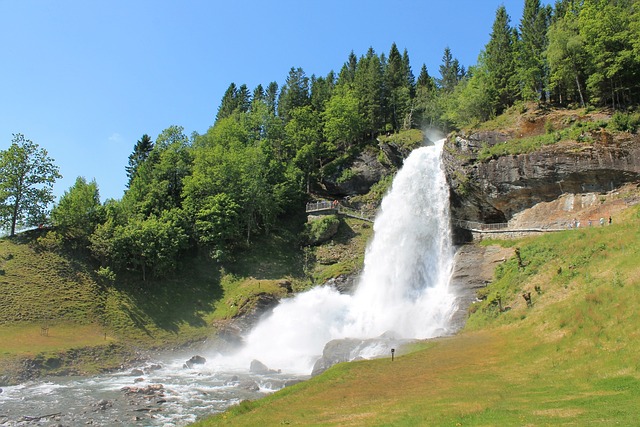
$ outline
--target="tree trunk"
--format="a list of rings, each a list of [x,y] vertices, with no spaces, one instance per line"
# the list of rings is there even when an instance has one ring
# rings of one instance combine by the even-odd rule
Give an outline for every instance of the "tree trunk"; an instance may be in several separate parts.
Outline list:
[[[21,195],[19,191],[15,196],[15,200],[13,208],[11,225],[10,236],[11,237],[15,236],[15,232],[20,201]]]
[[[583,96],[580,83],[577,74],[575,74],[575,79],[577,87],[578,92],[580,97],[581,106],[584,107],[585,105]]]

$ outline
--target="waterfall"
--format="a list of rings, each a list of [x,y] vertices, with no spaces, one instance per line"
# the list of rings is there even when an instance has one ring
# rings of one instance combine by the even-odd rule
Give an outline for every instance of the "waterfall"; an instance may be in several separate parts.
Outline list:
[[[411,153],[394,179],[390,191],[384,198],[374,224],[374,236],[366,251],[364,268],[354,295],[344,295],[327,286],[318,287],[281,302],[268,317],[261,321],[247,336],[245,347],[232,357],[233,363],[246,368],[252,359],[257,359],[269,366],[290,372],[309,373],[314,362],[322,353],[325,344],[331,340],[342,338],[373,338],[389,332],[404,338],[430,338],[446,331],[454,306],[454,296],[447,290],[453,255],[449,225],[449,193],[440,159],[444,140],[432,146],[418,148]]]

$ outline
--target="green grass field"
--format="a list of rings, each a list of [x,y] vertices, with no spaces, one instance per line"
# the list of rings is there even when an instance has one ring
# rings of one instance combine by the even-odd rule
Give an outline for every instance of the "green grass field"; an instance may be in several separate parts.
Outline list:
[[[426,341],[421,348],[404,349],[394,361],[384,359],[347,363],[335,366],[322,375],[254,402],[244,402],[224,413],[195,424],[199,427],[225,425],[233,426],[278,425],[349,426],[540,426],[637,425],[640,386],[640,208],[629,209],[611,226],[568,231],[515,241],[484,243],[513,245],[519,248],[524,266],[520,268],[514,256],[496,270],[496,278],[483,293],[484,300],[474,305],[466,329],[457,336]],[[521,295],[531,292],[532,304],[528,305]],[[499,309],[498,299],[502,301],[503,311]]]

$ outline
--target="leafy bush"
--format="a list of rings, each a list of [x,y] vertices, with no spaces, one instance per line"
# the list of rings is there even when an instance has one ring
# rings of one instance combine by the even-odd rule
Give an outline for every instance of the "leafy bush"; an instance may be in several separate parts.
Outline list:
[[[316,245],[328,240],[337,232],[340,222],[337,216],[333,215],[325,216],[319,219],[313,220],[305,224],[304,236],[307,244]]]
[[[610,121],[610,125],[612,130],[618,130],[616,131],[635,133],[640,125],[640,113],[628,113],[616,112],[612,117]]]

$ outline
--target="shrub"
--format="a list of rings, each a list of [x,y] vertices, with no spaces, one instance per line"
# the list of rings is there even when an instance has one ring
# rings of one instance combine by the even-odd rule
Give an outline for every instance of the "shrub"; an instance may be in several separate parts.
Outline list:
[[[612,130],[618,130],[616,131],[635,133],[640,125],[640,113],[629,113],[615,112],[610,121],[610,126]]]
[[[305,224],[304,236],[307,244],[316,245],[326,241],[335,235],[338,229],[340,221],[334,214],[329,216],[325,216],[315,220],[313,220]]]

